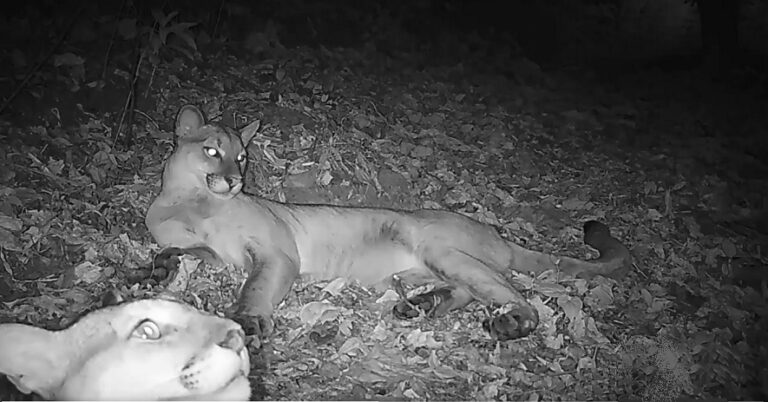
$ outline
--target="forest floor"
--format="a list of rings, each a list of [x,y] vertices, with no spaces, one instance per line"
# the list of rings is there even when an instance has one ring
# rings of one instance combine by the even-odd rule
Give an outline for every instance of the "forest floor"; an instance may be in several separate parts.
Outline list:
[[[32,84],[12,105],[12,114],[0,122],[4,153],[0,153],[0,322],[21,321],[58,329],[92,307],[101,293],[114,286],[136,296],[159,293],[162,287],[126,287],[126,271],[148,264],[157,249],[143,222],[146,209],[159,190],[161,166],[173,147],[172,121],[181,105],[195,103],[212,119],[238,126],[260,118],[263,128],[251,146],[247,190],[265,197],[289,201],[390,207],[451,209],[496,226],[503,236],[536,249],[584,258],[596,256],[581,241],[582,222],[600,219],[631,249],[635,266],[624,278],[583,280],[519,277],[519,286],[540,311],[541,327],[528,338],[502,343],[491,340],[480,326],[487,309],[476,304],[438,319],[403,321],[391,317],[392,295],[343,281],[298,283],[275,314],[276,332],[259,352],[252,375],[256,399],[560,400],[667,399],[683,396],[747,399],[768,396],[768,352],[762,342],[768,323],[766,272],[768,168],[763,159],[768,146],[768,108],[751,95],[692,72],[647,71],[605,73],[543,71],[527,60],[496,60],[484,54],[462,63],[431,65],[416,55],[384,55],[372,49],[294,48],[256,57],[239,49],[209,49],[204,61],[180,56],[157,65],[136,108],[131,141],[115,134],[125,106],[125,87],[72,87],[81,76],[63,68]],[[236,279],[220,266],[199,271],[181,296],[202,309],[223,312],[233,302]]]

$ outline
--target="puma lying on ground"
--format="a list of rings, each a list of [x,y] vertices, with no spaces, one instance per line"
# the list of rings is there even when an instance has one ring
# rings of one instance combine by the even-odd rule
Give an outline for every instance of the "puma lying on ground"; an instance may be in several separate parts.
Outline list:
[[[34,392],[44,399],[61,400],[248,400],[251,392],[247,376],[250,368],[244,333],[240,325],[231,320],[202,312],[190,306],[174,300],[156,298],[123,303],[94,311],[82,317],[68,328],[58,331],[51,331],[23,324],[0,324],[0,374],[4,374],[24,393]]]
[[[527,249],[500,237],[492,227],[457,213],[438,210],[403,211],[390,209],[280,203],[243,192],[243,175],[246,170],[246,147],[258,130],[258,121],[238,132],[217,124],[207,123],[197,107],[187,105],[178,112],[175,129],[178,142],[164,168],[161,191],[148,210],[146,224],[159,245],[165,248],[155,260],[164,264],[180,253],[194,254],[216,264],[226,263],[247,269],[250,273],[238,299],[236,317],[246,328],[246,332],[265,335],[272,331],[271,315],[300,273],[323,279],[345,277],[368,285],[388,282],[396,275],[405,282],[420,284],[431,282],[438,284],[434,290],[402,301],[394,307],[395,316],[402,318],[417,317],[419,308],[432,315],[440,315],[474,301],[497,305],[509,304],[512,310],[491,318],[483,324],[496,339],[504,340],[527,336],[538,324],[537,310],[506,280],[512,270],[537,273],[547,270],[558,270],[565,275],[584,275],[607,274],[630,264],[630,253],[621,242],[611,236],[608,227],[593,220],[584,225],[585,241],[600,252],[600,258],[589,261],[551,255]]]

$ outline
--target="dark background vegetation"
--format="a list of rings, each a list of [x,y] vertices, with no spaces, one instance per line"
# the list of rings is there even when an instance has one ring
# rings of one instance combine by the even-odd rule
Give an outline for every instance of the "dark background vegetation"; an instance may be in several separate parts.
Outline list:
[[[625,281],[617,311],[590,312],[615,328],[610,340],[620,345],[631,333],[648,339],[675,338],[693,383],[675,384],[657,356],[624,349],[615,355],[627,370],[620,382],[604,379],[618,374],[609,370],[593,384],[615,384],[604,389],[583,384],[567,396],[589,399],[683,396],[765,399],[768,394],[765,297],[768,291],[764,252],[768,244],[767,164],[768,138],[768,0],[565,0],[523,1],[396,0],[386,1],[236,0],[79,1],[35,0],[0,4],[0,146],[0,216],[0,302],[45,294],[48,284],[58,290],[72,286],[72,268],[87,259],[84,244],[126,234],[144,241],[101,251],[119,272],[108,278],[118,283],[120,268],[149,259],[149,238],[141,215],[152,191],[147,172],[156,173],[169,144],[172,116],[183,102],[211,105],[228,125],[243,125],[241,104],[259,104],[258,115],[286,133],[302,124],[326,145],[340,132],[366,130],[368,140],[401,140],[392,120],[432,129],[427,117],[448,113],[452,137],[484,148],[495,134],[478,121],[509,112],[516,117],[502,131],[517,127],[513,156],[488,169],[500,169],[513,178],[487,173],[518,200],[533,198],[535,213],[521,207],[512,212],[541,226],[562,228],[568,216],[559,205],[539,203],[538,187],[545,186],[548,168],[562,185],[559,202],[574,195],[563,178],[572,173],[560,162],[624,171],[609,193],[638,208],[631,213],[607,195],[596,202],[622,211],[623,231],[645,257],[645,270]],[[528,387],[482,383],[481,394],[448,385],[438,397],[531,397]],[[323,398],[328,394],[297,393],[273,369],[269,396]],[[70,307],[58,305],[28,318],[42,325],[57,326]],[[420,205],[404,177],[392,175],[400,207]],[[435,200],[468,213],[472,202],[449,202],[453,189],[431,194]],[[358,185],[368,180],[359,158],[356,173],[332,173]],[[344,395],[357,399],[382,397],[365,388]],[[284,159],[304,157],[309,151],[285,146]],[[485,197],[482,185],[474,181],[466,199]],[[677,350],[660,341],[643,350]],[[538,382],[543,398],[559,394]],[[626,165],[600,164],[606,154]],[[71,221],[89,228],[69,235]],[[426,111],[438,97],[459,111],[438,105]],[[299,143],[298,136],[283,135],[284,144]],[[541,125],[514,125],[530,117]],[[426,179],[413,167],[413,182]],[[63,222],[54,236],[50,221]],[[362,197],[369,204],[384,201]],[[303,105],[291,110],[291,100]],[[435,159],[427,153],[415,159]]]
[[[195,53],[188,45],[194,42],[203,61],[212,62],[226,49],[263,58],[270,45],[257,43],[254,33],[267,32],[266,38],[283,46],[372,47],[386,56],[420,53],[422,67],[460,62],[481,65],[484,54],[505,55],[509,61],[525,57],[546,69],[588,68],[611,77],[622,72],[653,69],[707,70],[714,79],[727,80],[742,88],[766,92],[765,2],[757,0],[658,1],[628,0],[471,1],[403,0],[381,2],[280,0],[268,1],[108,1],[100,2],[37,0],[28,2],[5,2],[3,6],[2,49],[7,60],[2,67],[2,92],[10,94],[34,65],[48,59],[55,43],[62,42],[55,52],[74,51],[85,60],[83,81],[101,83],[92,91],[84,87],[86,109],[112,111],[118,99],[111,99],[111,85],[124,85],[124,81],[111,76],[115,71],[132,71],[141,52],[154,55],[153,64],[178,52]],[[162,36],[165,44],[152,43],[147,29],[158,28],[153,10],[161,10],[163,14],[178,13],[171,20],[195,23],[190,27],[168,24]],[[43,93],[34,101],[23,95],[10,106],[15,115],[29,113],[31,106],[48,97]],[[494,63],[484,66],[490,71],[514,75],[512,63]],[[49,94],[53,98],[67,99],[64,94]],[[76,113],[62,113],[63,118],[75,117]],[[172,35],[173,29],[184,31],[184,35]],[[57,91],[47,83],[46,91]],[[46,76],[44,68],[36,76]]]

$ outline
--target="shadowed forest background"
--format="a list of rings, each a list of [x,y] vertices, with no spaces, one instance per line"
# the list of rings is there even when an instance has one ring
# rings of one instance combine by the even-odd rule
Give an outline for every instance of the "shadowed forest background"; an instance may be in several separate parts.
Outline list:
[[[497,344],[478,325],[487,313],[481,305],[433,320],[398,321],[389,315],[393,300],[353,283],[298,283],[276,313],[277,334],[257,352],[251,379],[257,399],[572,400],[666,400],[684,398],[766,399],[768,395],[768,350],[766,346],[768,283],[765,250],[768,244],[768,1],[761,0],[339,1],[84,1],[33,0],[0,5],[0,212],[0,322],[25,322],[58,329],[93,307],[104,290],[115,287],[135,297],[163,292],[164,284],[130,279],[158,250],[144,224],[145,210],[159,189],[161,165],[173,146],[173,120],[180,105],[195,103],[211,118],[237,128],[259,118],[263,128],[251,146],[247,190],[281,201],[454,210],[495,226],[501,234],[528,247],[580,257],[594,253],[580,242],[580,224],[590,219],[603,220],[632,251],[635,268],[624,277],[559,281],[522,275],[513,279],[542,314],[542,328],[526,339]],[[221,312],[233,301],[238,279],[221,266],[200,268],[181,296],[199,308]],[[0,381],[0,399],[29,399]],[[308,309],[322,300],[321,312]]]

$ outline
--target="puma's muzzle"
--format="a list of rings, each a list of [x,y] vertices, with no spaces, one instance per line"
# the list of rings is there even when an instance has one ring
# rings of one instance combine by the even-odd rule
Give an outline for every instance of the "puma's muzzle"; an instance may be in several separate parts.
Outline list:
[[[208,189],[215,195],[220,197],[229,198],[238,194],[242,189],[243,185],[242,180],[242,176],[222,176],[214,174],[206,174],[206,184]]]

